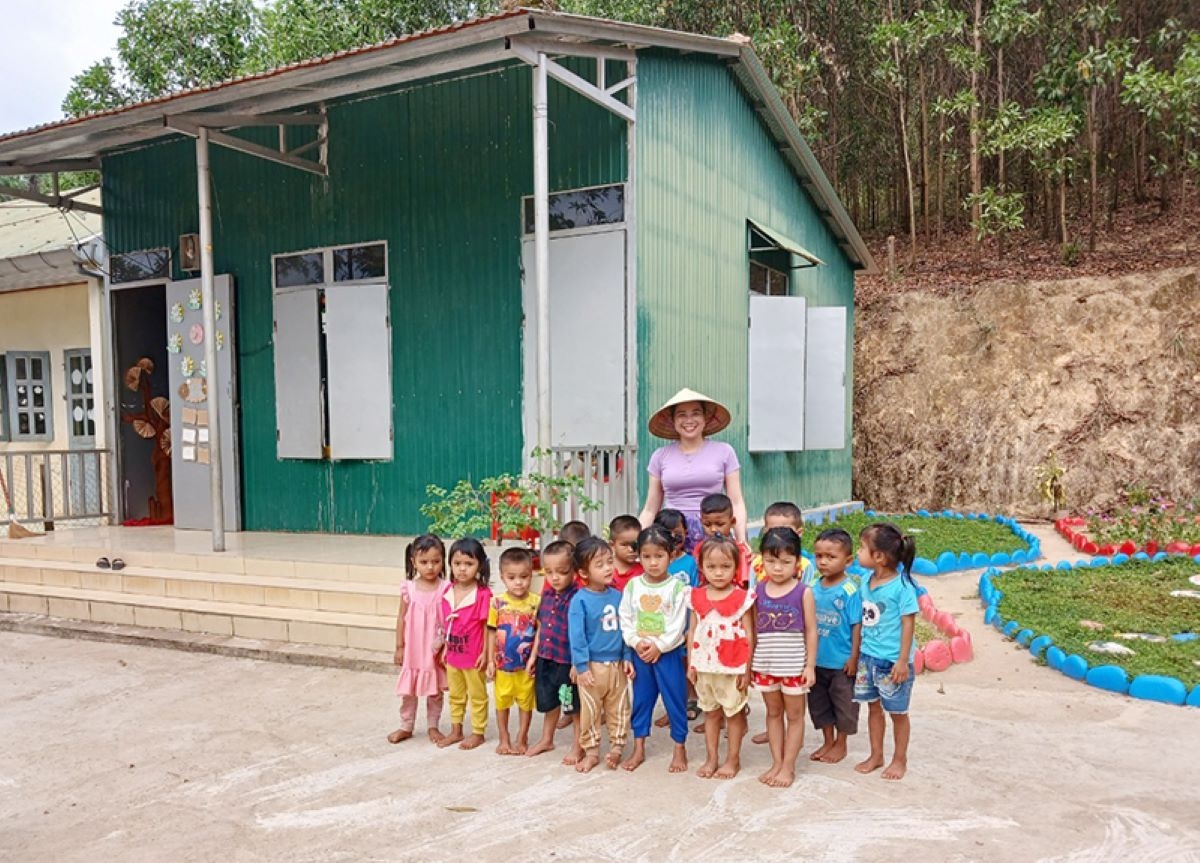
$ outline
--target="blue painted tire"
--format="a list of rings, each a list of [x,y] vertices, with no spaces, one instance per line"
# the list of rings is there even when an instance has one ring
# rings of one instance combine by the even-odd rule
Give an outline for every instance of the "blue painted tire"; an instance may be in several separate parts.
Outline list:
[[[930,512],[926,509],[919,509],[916,514],[921,517],[926,518],[930,518]]]
[[[1115,565],[1119,565],[1127,563],[1130,561],[1130,556],[1123,553],[1117,553],[1112,558],[1111,562]]]
[[[1062,673],[1071,678],[1077,680],[1084,680],[1088,672],[1088,663],[1084,658],[1076,654],[1072,654],[1063,661],[1061,669]]]
[[[1020,630],[1020,624],[1014,620],[1009,620],[1004,626],[1002,632],[1008,637],[1013,638]]]
[[[1002,552],[997,552],[992,554],[989,560],[990,564],[994,566],[1005,566],[1010,564],[1012,560],[1009,554]]]
[[[1027,552],[1023,549],[1017,549],[1011,556],[1011,562],[1014,564],[1023,564],[1027,562],[1028,558]]]
[[[1061,648],[1052,645],[1046,650],[1045,657],[1046,661],[1050,668],[1057,671],[1062,671],[1067,656]]]
[[[1074,566],[1072,562],[1064,560],[1055,565],[1054,569],[1064,571],[1068,571],[1074,568]]]
[[[1148,555],[1143,551],[1138,551],[1133,555],[1132,559],[1136,561],[1146,561],[1150,559]]]
[[[1200,707],[1200,685],[1198,685],[1191,690],[1185,703],[1187,706],[1194,707]]]
[[[959,568],[964,569],[972,568],[972,555],[967,552],[961,552],[958,557],[958,564]]]
[[[957,568],[958,562],[957,555],[953,552],[949,551],[945,551],[938,555],[935,563],[937,571],[942,573],[949,572]]]
[[[1187,699],[1187,689],[1179,679],[1161,675],[1139,675],[1133,679],[1129,686],[1128,694],[1132,697],[1174,705],[1184,705]]]
[[[1029,645],[1029,653],[1035,657],[1040,657],[1052,645],[1053,641],[1051,637],[1047,635],[1042,635],[1032,639]]]
[[[1094,687],[1120,694],[1127,694],[1130,686],[1128,676],[1124,669],[1113,665],[1107,665],[1090,668],[1085,677],[1085,682]]]
[[[985,611],[984,618],[985,625],[994,625],[999,615],[999,611],[996,605],[990,604]]]
[[[1020,646],[1027,647],[1029,646],[1034,637],[1034,632],[1030,629],[1026,628],[1019,631],[1015,640]]]
[[[971,565],[974,567],[986,567],[990,565],[990,560],[987,554],[981,552],[977,552],[971,556]]]
[[[923,557],[916,557],[913,563],[912,570],[914,574],[927,576],[938,574],[938,568],[933,561]]]

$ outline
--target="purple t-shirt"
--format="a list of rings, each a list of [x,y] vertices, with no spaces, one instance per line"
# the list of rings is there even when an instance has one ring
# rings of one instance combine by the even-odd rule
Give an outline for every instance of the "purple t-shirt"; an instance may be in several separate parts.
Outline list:
[[[660,479],[664,493],[663,507],[677,509],[686,514],[698,514],[702,499],[708,495],[725,491],[725,476],[741,469],[734,449],[726,442],[705,440],[698,451],[688,454],[682,452],[678,443],[674,442],[661,447],[652,454],[648,467],[649,474]]]

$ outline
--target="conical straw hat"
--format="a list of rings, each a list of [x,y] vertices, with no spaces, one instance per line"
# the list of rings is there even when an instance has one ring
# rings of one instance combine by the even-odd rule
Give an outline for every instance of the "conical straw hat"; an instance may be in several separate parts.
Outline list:
[[[673,407],[688,402],[700,402],[704,408],[707,420],[704,427],[705,436],[721,431],[729,425],[731,416],[727,408],[713,399],[689,388],[684,388],[679,391],[660,408],[649,420],[648,429],[656,437],[675,440],[680,437],[674,426]]]

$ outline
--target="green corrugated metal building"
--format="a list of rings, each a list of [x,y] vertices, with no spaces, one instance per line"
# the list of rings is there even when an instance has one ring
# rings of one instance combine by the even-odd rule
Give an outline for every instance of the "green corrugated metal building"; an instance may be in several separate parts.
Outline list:
[[[422,531],[425,486],[519,470],[539,438],[592,463],[592,473],[616,487],[618,463],[632,486],[609,507],[634,509],[653,441],[644,420],[680,386],[697,388],[729,405],[735,421],[722,436],[740,453],[750,513],[781,497],[809,506],[850,499],[854,271],[873,266],[869,254],[749,47],[743,43],[524,9],[100,115],[0,137],[0,165],[101,164],[114,328],[140,332],[139,313],[165,319],[163,362],[179,365],[199,341],[153,293],[155,285],[197,277],[192,239],[199,225],[195,133],[211,128],[212,271],[233,281],[221,344],[234,355],[228,392],[236,440],[231,475],[242,529],[390,534]],[[549,352],[539,360],[536,277],[537,85],[546,75]],[[171,391],[176,465],[205,446],[186,393],[187,369],[179,395]],[[539,421],[538,361],[550,363],[550,414]],[[137,492],[124,491],[126,515],[136,515]],[[114,349],[113,374],[135,359]],[[176,495],[208,493],[176,484]]]

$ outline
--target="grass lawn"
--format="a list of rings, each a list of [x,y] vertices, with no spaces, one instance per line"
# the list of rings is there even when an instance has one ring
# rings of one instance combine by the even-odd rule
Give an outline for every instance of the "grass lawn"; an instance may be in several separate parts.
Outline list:
[[[1010,528],[992,521],[945,518],[927,518],[911,515],[887,516],[879,515],[851,514],[842,517],[833,522],[820,525],[806,525],[803,539],[804,547],[811,551],[817,536],[823,529],[842,528],[848,531],[856,542],[860,532],[873,523],[887,521],[913,536],[916,542],[918,556],[934,560],[944,551],[992,554],[998,552],[1010,553],[1026,547]]]
[[[1170,639],[1175,634],[1200,631],[1200,599],[1170,596],[1172,590],[1200,590],[1188,578],[1200,573],[1200,565],[1184,556],[1154,563],[1148,561],[1115,566],[1057,571],[1016,570],[993,577],[993,584],[1004,593],[998,608],[1005,619],[1017,620],[1021,626],[1051,637],[1062,650],[1082,656],[1092,665],[1112,664],[1125,668],[1131,677],[1141,673],[1175,676],[1190,688],[1200,683],[1200,639],[1181,643]],[[1135,652],[1134,656],[1108,655],[1087,649],[1090,642],[1108,641],[1127,646]],[[1162,643],[1120,638],[1118,633],[1146,633],[1167,638]],[[1079,625],[1083,619],[1104,624],[1104,630],[1095,630]]]

